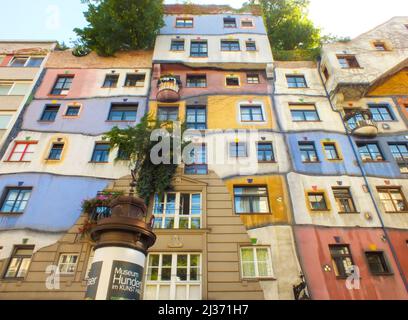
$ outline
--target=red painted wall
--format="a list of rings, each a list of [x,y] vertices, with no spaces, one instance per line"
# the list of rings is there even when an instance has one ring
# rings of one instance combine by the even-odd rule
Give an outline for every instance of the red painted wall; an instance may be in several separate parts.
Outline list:
[[[408,300],[408,295],[390,250],[387,243],[382,240],[383,230],[376,228],[348,228],[308,226],[295,226],[295,236],[298,248],[299,258],[303,268],[310,293],[313,299],[320,300],[350,300],[369,299],[375,300],[404,299]],[[347,290],[345,279],[337,279],[334,270],[329,249],[329,244],[337,244],[334,238],[335,236],[341,238],[340,244],[349,244],[353,260],[360,270],[360,290]],[[369,251],[374,245],[378,251],[384,251],[394,275],[380,276],[372,275],[368,267],[364,252]],[[331,272],[325,272],[323,269],[326,264],[331,267]]]
[[[395,250],[399,261],[404,273],[405,277],[408,278],[408,230],[404,230],[388,229],[388,234],[391,240],[393,246]]]

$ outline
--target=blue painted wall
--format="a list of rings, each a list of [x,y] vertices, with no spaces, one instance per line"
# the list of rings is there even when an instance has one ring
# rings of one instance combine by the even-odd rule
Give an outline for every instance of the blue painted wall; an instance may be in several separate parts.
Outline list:
[[[108,180],[88,178],[56,176],[43,173],[39,174],[26,173],[0,176],[0,191],[2,195],[6,186],[17,186],[21,182],[26,186],[33,187],[32,193],[24,213],[19,215],[11,214],[0,214],[0,230],[9,229],[18,229],[27,228],[45,231],[64,231],[69,229],[74,224],[81,214],[81,204],[84,199],[91,198],[95,196],[97,192],[103,190],[107,186],[110,181]]]
[[[160,30],[160,34],[165,35],[171,34],[190,35],[211,35],[234,34],[238,33],[253,34],[266,34],[266,32],[262,17],[259,16],[226,14],[216,14],[212,15],[194,15],[194,28],[175,28],[177,15],[164,16],[165,26]],[[223,17],[231,17],[236,18],[237,28],[224,28]],[[254,28],[240,28],[240,19],[249,18],[253,19],[254,24]]]
[[[347,136],[339,134],[316,132],[305,132],[303,133],[298,133],[288,134],[286,139],[288,144],[294,170],[300,173],[323,175],[361,175],[361,171],[356,164],[355,160],[356,160],[349,142]],[[302,163],[298,142],[305,141],[314,142],[317,153],[319,159],[319,163]],[[343,157],[343,161],[339,162],[334,162],[326,160],[323,148],[321,142],[323,141],[327,141],[328,138],[337,143],[340,149],[340,151]],[[307,136],[307,140],[303,139]]]
[[[146,98],[124,97],[112,98],[99,98],[80,100],[58,100],[56,103],[61,105],[56,118],[54,122],[46,123],[39,121],[46,104],[52,104],[51,100],[34,100],[30,105],[25,112],[22,130],[28,130],[48,132],[79,133],[97,135],[104,133],[110,130],[113,126],[117,125],[118,127],[125,128],[129,125],[133,126],[140,121],[146,111]],[[115,122],[107,121],[109,113],[111,107],[111,103],[123,103],[125,98],[127,103],[135,102],[139,103],[136,122]],[[82,108],[79,117],[73,118],[63,118],[67,105],[72,104],[74,101],[82,104]]]

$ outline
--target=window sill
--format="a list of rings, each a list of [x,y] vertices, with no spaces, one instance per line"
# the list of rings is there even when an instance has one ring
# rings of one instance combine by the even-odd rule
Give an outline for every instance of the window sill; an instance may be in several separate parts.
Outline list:
[[[408,214],[408,211],[398,211],[396,212],[384,212],[387,214]]]
[[[304,164],[319,164],[322,162],[320,161],[310,161],[306,162],[301,162]]]
[[[359,212],[338,212],[338,214],[343,215],[357,215],[361,213]]]
[[[272,215],[272,213],[271,212],[267,213],[236,213],[235,211],[235,214],[240,216],[244,216],[248,215],[246,216],[260,215],[265,216]]]
[[[75,119],[79,118],[79,115],[75,116],[69,116],[65,115],[61,117],[64,119]]]
[[[364,160],[361,162],[366,163],[389,163],[389,161],[383,160]]]
[[[15,216],[13,215],[17,216],[21,215],[25,212],[0,212],[0,215]]]
[[[247,278],[243,277],[242,280],[243,281],[251,282],[266,281],[274,281],[278,280],[274,277],[270,276],[271,277],[261,277]]]
[[[101,86],[102,89],[112,89],[119,88],[116,86],[111,86],[113,87],[107,86]]]
[[[64,95],[59,95],[51,94],[46,95],[51,98],[63,98],[67,97],[68,94]]]
[[[394,273],[391,272],[387,273],[375,273],[371,272],[372,277],[373,276],[377,276],[375,277],[380,276],[384,276],[388,277],[390,276],[394,276]]]
[[[94,161],[90,161],[87,163],[94,164],[107,164],[110,162],[100,162]]]
[[[144,88],[145,86],[146,85],[138,86],[130,86],[124,85],[123,88]]]
[[[184,88],[189,89],[206,89],[207,87],[208,86],[203,87],[193,86],[187,86]]]
[[[41,120],[36,120],[40,123],[49,124],[56,122],[55,121],[51,121]]]
[[[306,120],[292,120],[292,122],[299,123],[320,123],[324,121],[321,120],[308,120],[310,121]]]
[[[125,123],[136,122],[136,120],[105,120],[105,122],[110,123],[114,123],[118,122]]]
[[[31,161],[17,161],[5,160],[2,162],[11,163],[31,163]]]
[[[190,54],[190,58],[208,58],[208,54],[207,56],[191,56]]]
[[[310,209],[310,212],[313,213],[331,213],[331,210],[327,209],[318,210],[314,210]]]
[[[259,161],[258,159],[258,163],[261,164],[277,164],[277,161],[273,160],[275,161]]]
[[[185,50],[174,50],[170,49],[171,52],[180,53],[181,52],[185,52]]]

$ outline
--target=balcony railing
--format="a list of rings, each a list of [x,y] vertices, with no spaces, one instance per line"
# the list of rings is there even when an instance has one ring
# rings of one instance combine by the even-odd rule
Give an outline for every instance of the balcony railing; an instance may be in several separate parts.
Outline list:
[[[378,134],[378,128],[377,124],[373,119],[371,112],[368,110],[361,110],[348,113],[343,118],[346,124],[348,131],[352,134],[357,136],[374,137]]]
[[[180,95],[179,93],[181,84],[179,79],[177,77],[173,76],[164,76],[159,79],[158,84],[158,92],[156,97],[158,101],[163,102],[172,102],[179,101],[180,99]]]

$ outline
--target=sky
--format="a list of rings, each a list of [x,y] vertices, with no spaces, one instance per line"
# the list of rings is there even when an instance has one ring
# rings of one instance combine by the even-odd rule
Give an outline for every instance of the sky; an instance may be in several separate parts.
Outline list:
[[[86,22],[82,12],[87,8],[80,0],[14,0],[8,2],[6,6],[2,6],[0,13],[0,39],[37,40],[57,40],[69,43],[76,38],[73,28],[86,26]],[[310,0],[309,17],[322,29],[324,34],[331,34],[344,37],[348,36],[352,38],[388,20],[394,16],[408,16],[408,0]],[[202,4],[228,4],[239,9],[244,0],[198,0],[193,3]],[[165,0],[166,3],[183,3],[183,1],[171,0]]]

